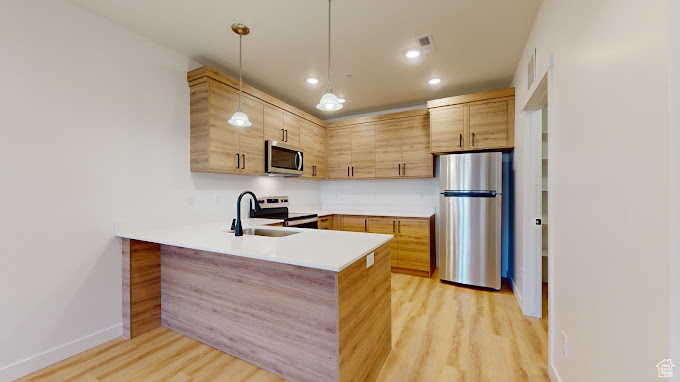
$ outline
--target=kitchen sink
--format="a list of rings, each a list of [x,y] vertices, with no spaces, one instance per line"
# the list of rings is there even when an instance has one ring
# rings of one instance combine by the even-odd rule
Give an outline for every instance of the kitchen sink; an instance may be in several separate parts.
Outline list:
[[[292,231],[277,230],[258,228],[252,228],[248,229],[243,230],[244,235],[266,236],[269,237],[283,237],[297,234],[300,232]],[[232,232],[234,231],[229,231]]]

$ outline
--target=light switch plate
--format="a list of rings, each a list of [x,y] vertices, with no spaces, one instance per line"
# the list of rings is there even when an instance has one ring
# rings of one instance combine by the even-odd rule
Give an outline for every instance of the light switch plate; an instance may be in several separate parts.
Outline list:
[[[374,263],[374,252],[373,252],[368,255],[367,254],[366,260],[366,264],[367,268],[373,265]]]

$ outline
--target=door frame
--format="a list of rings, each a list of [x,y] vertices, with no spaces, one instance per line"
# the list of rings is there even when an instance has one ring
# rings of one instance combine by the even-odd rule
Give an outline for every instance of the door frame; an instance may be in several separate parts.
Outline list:
[[[536,229],[535,218],[542,218],[542,175],[540,171],[542,167],[542,141],[543,119],[535,117],[542,114],[541,110],[545,107],[547,112],[548,152],[547,160],[548,172],[548,210],[552,212],[547,215],[548,235],[548,308],[549,312],[548,327],[548,370],[554,362],[555,326],[555,291],[558,286],[554,276],[555,265],[557,256],[554,250],[554,201],[553,188],[554,178],[552,170],[554,166],[552,144],[554,138],[555,124],[554,112],[555,108],[553,66],[553,58],[551,54],[551,63],[541,80],[533,91],[522,112],[524,124],[524,140],[527,144],[523,151],[524,175],[523,179],[524,189],[523,218],[523,249],[522,264],[524,277],[522,288],[523,299],[520,303],[523,314],[540,318],[542,314],[542,231]],[[538,120],[539,127],[536,131],[532,125],[532,116]]]

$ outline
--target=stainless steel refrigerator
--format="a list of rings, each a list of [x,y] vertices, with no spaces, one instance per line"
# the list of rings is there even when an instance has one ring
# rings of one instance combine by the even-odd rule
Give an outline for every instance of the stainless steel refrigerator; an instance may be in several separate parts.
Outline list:
[[[484,153],[455,154],[440,156],[440,199],[439,203],[440,221],[440,280],[496,289],[501,289],[501,228],[502,206],[502,152],[486,152]]]

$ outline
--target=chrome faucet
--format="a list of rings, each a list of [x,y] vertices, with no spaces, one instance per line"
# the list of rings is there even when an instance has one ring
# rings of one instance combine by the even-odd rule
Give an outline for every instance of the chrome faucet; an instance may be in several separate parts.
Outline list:
[[[232,223],[232,229],[235,233],[235,236],[243,236],[243,229],[241,219],[241,201],[243,197],[247,194],[251,195],[254,201],[254,207],[257,212],[261,212],[261,208],[258,201],[256,196],[253,192],[249,191],[243,191],[239,196],[237,202],[237,216],[234,223]]]

